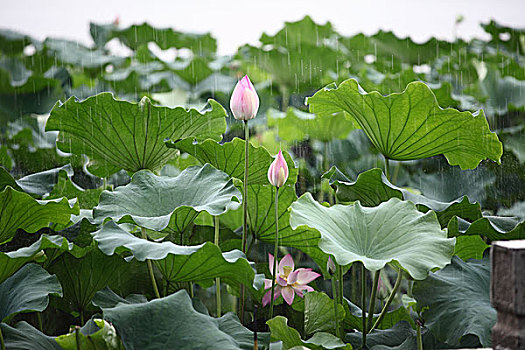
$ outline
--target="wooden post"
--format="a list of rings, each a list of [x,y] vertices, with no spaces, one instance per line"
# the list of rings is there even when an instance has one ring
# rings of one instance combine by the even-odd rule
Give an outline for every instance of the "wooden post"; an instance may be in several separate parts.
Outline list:
[[[497,322],[492,330],[492,345],[494,349],[525,349],[525,240],[495,241],[491,248],[491,302],[497,311]]]

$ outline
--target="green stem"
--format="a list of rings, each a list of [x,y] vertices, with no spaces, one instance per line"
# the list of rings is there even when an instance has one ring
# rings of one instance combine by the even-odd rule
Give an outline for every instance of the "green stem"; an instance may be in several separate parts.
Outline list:
[[[353,301],[356,304],[358,304],[358,285],[357,268],[357,264],[353,264],[351,268],[351,298],[353,298],[352,302]]]
[[[391,177],[390,176],[390,162],[389,158],[385,157],[384,156],[385,162],[385,174],[388,180],[390,181]]]
[[[369,303],[368,319],[368,323],[367,327],[369,330],[372,326],[372,325],[374,314],[375,304],[377,292],[380,273],[380,270],[377,270],[374,275],[373,285],[372,288],[371,295]]]
[[[324,142],[324,153],[323,158],[324,166],[324,171],[328,171],[329,167],[328,156],[329,155],[328,148],[328,142]],[[330,189],[327,194],[328,196],[328,201],[330,205],[333,205],[334,203],[334,198],[333,193]],[[322,183],[321,185],[321,191],[322,189]]]
[[[418,350],[423,350],[422,337],[421,328],[421,324],[419,320],[416,321],[417,331],[417,346]]]
[[[343,305],[344,295],[344,283],[343,266],[339,265],[337,265],[338,269],[337,268],[338,278],[339,283],[338,281],[339,292],[338,296],[339,298],[338,302],[342,305]]]
[[[4,340],[1,329],[1,326],[0,328],[0,342],[1,350],[6,350],[6,348]]]
[[[36,312],[38,325],[39,326],[39,330],[43,333],[43,324],[41,314],[40,312]]]
[[[80,309],[80,313],[79,311],[80,316],[81,326],[85,325],[84,324],[84,313],[83,309]]]
[[[218,276],[215,280],[216,286],[216,297],[217,317],[221,317],[221,292],[220,279]],[[219,246],[219,217],[215,215],[214,219],[215,233],[214,241],[215,245]]]
[[[244,122],[245,144],[245,166],[243,188],[243,223],[242,246],[242,251],[246,256],[246,248],[248,225],[248,194],[247,196],[248,188],[248,176],[249,154],[249,131],[248,122],[246,119]],[[245,286],[241,283],[240,292],[240,308],[239,310],[240,314],[239,316],[241,324],[244,324],[245,291]]]
[[[334,310],[335,324],[336,336],[339,338],[341,338],[340,333],[338,317],[337,312],[337,304],[338,306],[337,297],[337,290],[335,278],[336,277],[332,276],[331,281],[332,287],[332,291],[334,303]]]
[[[272,274],[272,281],[270,298],[270,319],[274,318],[273,317],[273,313],[274,295],[275,283],[277,275],[278,247],[279,246],[278,241],[279,237],[278,220],[279,216],[278,215],[278,199],[279,187],[276,187],[274,206],[275,206],[275,229],[276,227],[274,246],[274,261],[272,269],[273,273]]]
[[[361,298],[362,320],[362,349],[366,349],[366,339],[367,329],[366,308],[366,270],[364,264],[362,264],[361,271]]]
[[[385,315],[399,288],[402,280],[403,271],[400,269],[395,283],[391,293],[390,294],[379,316],[373,326],[368,332],[372,332],[375,328],[377,328],[380,323]]]
[[[153,269],[152,263],[150,259],[147,259],[146,261],[151,281],[155,296],[159,299],[161,298],[157,285]],[[145,228],[141,228],[141,234],[143,239],[147,240],[146,230]]]
[[[81,348],[80,336],[79,327],[76,327],[75,329],[75,333],[76,349],[78,350],[82,349]]]
[[[282,102],[281,106],[282,110],[282,112],[286,112],[288,108],[289,102],[289,96],[287,87],[283,86],[281,88]]]

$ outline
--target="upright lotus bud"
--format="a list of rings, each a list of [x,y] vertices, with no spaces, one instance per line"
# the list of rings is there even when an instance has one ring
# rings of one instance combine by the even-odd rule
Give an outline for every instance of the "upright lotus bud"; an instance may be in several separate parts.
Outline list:
[[[288,167],[286,162],[280,150],[277,156],[270,166],[268,170],[268,178],[270,183],[274,186],[278,187],[282,187],[285,183],[288,177],[289,172],[288,171]]]
[[[230,104],[230,108],[236,120],[241,120],[246,121],[252,119],[256,116],[259,106],[259,99],[254,87],[246,74],[236,85],[231,97]]]

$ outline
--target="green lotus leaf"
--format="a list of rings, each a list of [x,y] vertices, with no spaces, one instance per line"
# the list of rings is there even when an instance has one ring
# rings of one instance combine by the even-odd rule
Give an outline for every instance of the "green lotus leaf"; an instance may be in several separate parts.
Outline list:
[[[334,311],[334,300],[324,293],[313,291],[305,294],[304,305],[304,323],[305,333],[309,335],[319,332],[334,332],[335,328]],[[338,303],[337,310],[338,318],[340,323],[344,319],[345,313],[343,306]]]
[[[121,29],[112,24],[100,25],[101,24],[90,23],[90,30],[92,38],[98,47],[102,47],[113,38],[117,38],[130,48],[134,50],[150,42],[155,42],[163,51],[173,47],[177,49],[184,48],[188,48],[198,55],[210,55],[216,52],[217,46],[216,40],[209,33],[205,34],[196,34],[180,32],[174,30],[170,28],[156,28],[147,23],[135,24]]]
[[[414,321],[412,319],[409,312],[405,307],[401,306],[396,309],[389,311],[385,313],[381,322],[376,329],[381,330],[389,329],[393,327],[398,323],[404,321],[415,327]],[[346,299],[345,312],[346,310],[344,322],[345,328],[358,330],[357,331],[362,333],[362,311],[360,307],[347,300]],[[379,316],[379,313],[373,316],[374,323]],[[366,314],[368,318],[368,313],[366,313]]]
[[[323,272],[326,272],[326,264],[329,257],[318,246],[320,236],[318,231],[305,227],[294,229],[290,226],[290,213],[288,209],[297,198],[294,185],[285,185],[279,189],[278,212],[279,234],[279,244],[288,247],[293,247],[299,249],[310,256],[318,265]],[[248,222],[249,232],[254,235],[263,242],[273,244],[275,241],[275,206],[274,202],[275,194],[275,187],[269,185],[249,185],[248,190]],[[242,225],[242,217],[238,216],[239,222],[230,228],[235,229]],[[235,215],[238,211],[227,214],[225,216]],[[221,218],[221,222],[226,221]]]
[[[77,41],[51,38],[47,38],[44,42],[44,48],[47,54],[59,62],[75,67],[82,67],[82,70],[91,70],[95,73],[99,73],[102,68],[110,64],[117,66],[123,64],[127,58],[114,55],[108,55],[105,50],[93,50],[81,44]]]
[[[474,96],[477,100],[481,102],[488,116],[492,117],[505,115],[509,111],[513,111],[517,110],[521,111],[525,111],[525,103],[521,93],[525,87],[525,80],[519,80],[511,76],[502,77],[496,65],[488,65],[486,74],[480,78],[471,86],[464,90],[464,93]]]
[[[31,245],[14,250],[7,249],[10,245],[16,241],[16,235],[13,240],[6,244],[1,246],[0,251],[0,284],[9,277],[27,262],[33,260],[35,255],[41,251],[50,248],[57,249],[61,251],[69,251],[76,256],[80,257],[84,254],[84,250],[66,239],[65,237],[57,235],[50,236],[43,233],[38,240]],[[5,249],[10,250],[6,252],[2,251]]]
[[[117,69],[110,73],[105,74],[102,78],[105,81],[116,91],[121,92],[132,93],[136,92],[138,87],[141,91],[156,92],[164,92],[171,91],[177,88],[185,89],[189,89],[189,84],[173,72],[166,70],[166,66],[160,62],[156,61],[152,61],[147,63],[133,62],[128,66],[123,68]]]
[[[523,37],[525,34],[525,30],[517,28],[514,28],[502,25],[498,23],[491,19],[490,23],[482,24],[481,25],[487,33],[491,35],[491,43],[496,45],[499,48],[506,48],[510,52],[518,52],[521,54],[525,54],[525,48],[523,42]],[[510,37],[506,38],[504,34],[506,34]]]
[[[13,327],[5,323],[0,323],[0,328],[5,341],[6,349],[15,350],[37,349],[42,350],[63,350],[56,342],[54,337],[48,336],[41,332],[24,321],[19,322]]]
[[[112,308],[103,308],[104,318],[113,324],[126,349],[199,349],[253,349],[253,343],[247,344],[246,335],[251,332],[240,325],[233,315],[228,314],[219,319],[214,318],[196,311],[192,305],[192,301],[184,289],[166,297],[139,304],[119,304]],[[259,344],[261,349],[267,344],[268,338],[264,334]],[[232,322],[237,324],[232,327]]]
[[[168,226],[171,216],[180,212],[187,216],[187,210],[182,210],[186,207],[193,208],[196,212],[205,211],[214,216],[222,214],[229,210],[234,210],[239,207],[242,196],[233,184],[232,180],[224,173],[207,164],[202,167],[190,167],[174,178],[158,176],[146,170],[140,171],[134,175],[130,184],[118,187],[114,192],[105,191],[100,195],[99,205],[93,211],[95,219],[104,219],[108,217],[120,222],[131,222],[148,229],[159,231],[164,229]]]
[[[117,294],[108,287],[107,287],[95,293],[94,298],[93,296],[92,304],[100,308],[111,308],[115,306],[120,303],[134,304],[141,303],[146,303],[148,300],[144,295],[132,294],[124,298]]]
[[[342,112],[333,116],[323,115],[316,115],[300,111],[291,107],[285,113],[274,110],[268,110],[267,114],[268,126],[277,128],[278,132],[279,138],[288,142],[301,141],[307,138],[325,142],[329,142],[335,139],[345,139],[348,135],[355,127],[352,121],[346,119]]]
[[[93,247],[89,252],[82,257],[78,258],[67,252],[61,255],[48,267],[48,271],[56,275],[61,283],[64,295],[62,300],[58,300],[58,307],[68,311],[74,311],[82,313],[90,304],[92,299],[96,292],[109,285],[111,286],[117,283],[120,288],[125,288],[126,281],[132,278],[135,288],[139,288],[139,279],[130,272],[138,267],[130,263],[126,263],[123,259],[117,256],[107,256],[97,249]],[[144,267],[144,274],[146,274],[146,268]]]
[[[425,324],[436,337],[450,345],[458,345],[463,337],[472,334],[478,337],[483,347],[491,347],[491,330],[496,321],[496,311],[490,304],[490,262],[488,258],[481,260],[472,260],[465,262],[455,256],[451,264],[442,270],[431,274],[426,280],[414,282],[413,293],[419,309],[423,310],[423,316]]]
[[[333,254],[338,264],[347,265],[356,261],[361,261],[368,270],[376,271],[384,267],[387,263],[395,261],[415,279],[424,279],[432,268],[442,268],[449,263],[454,249],[455,240],[446,238],[446,232],[441,229],[435,213],[431,212],[424,214],[418,211],[414,204],[394,198],[375,207],[371,208],[364,207],[358,202],[351,205],[338,205],[328,208],[321,205],[313,199],[309,192],[302,196],[291,206],[290,224],[293,229],[306,225],[319,231],[321,235],[319,246],[326,254]]]
[[[37,264],[27,264],[10,277],[0,284],[0,319],[3,323],[10,319],[16,314],[23,312],[43,311],[47,308],[49,301],[49,295],[52,294],[62,296],[62,288],[56,276],[52,276],[45,270]]]
[[[327,40],[332,39],[337,35],[329,21],[323,25],[318,24],[313,21],[311,17],[307,15],[300,20],[295,22],[285,22],[284,27],[273,36],[263,33],[260,38],[260,42],[264,45],[273,45],[277,47],[286,47],[291,50],[301,51],[303,45],[323,45]]]
[[[16,180],[7,172],[4,168],[0,167],[0,190],[2,190],[8,185],[19,191],[22,191],[31,194],[42,196],[51,192],[59,180],[61,174],[67,177],[73,176],[73,170],[70,164],[61,167],[48,170],[28,175]]]
[[[491,159],[499,163],[503,150],[496,134],[490,131],[483,111],[475,113],[440,108],[433,93],[428,86],[420,82],[410,83],[402,93],[383,96],[377,92],[366,93],[361,89],[356,80],[348,79],[338,86],[327,86],[308,99],[311,113],[327,115],[343,111],[347,112],[364,130],[374,145],[386,158],[397,160],[411,160],[431,157],[442,153],[451,165],[458,165],[463,169],[473,169],[484,159]]]
[[[89,350],[97,350],[101,349],[108,350],[118,350],[122,348],[114,327],[107,321],[100,319],[91,319],[82,327],[78,331],[78,336],[76,331],[73,331],[67,334],[56,337],[55,340],[63,350],[76,350],[79,348]]]
[[[504,240],[525,239],[525,221],[521,221],[515,217],[484,216],[474,221],[470,222],[461,218],[455,217],[449,222],[447,227],[449,236],[451,237],[465,235],[482,236],[487,238],[491,241]]]
[[[380,169],[376,168],[368,170],[359,174],[356,181],[352,182],[334,166],[330,171],[324,174],[322,178],[330,178],[330,183],[336,190],[336,196],[339,201],[344,202],[350,202],[359,200],[362,205],[373,207],[392,198],[397,198],[409,201],[417,205],[418,209],[424,212],[431,210],[435,211],[442,227],[445,227],[451,219],[455,216],[470,220],[476,220],[482,217],[481,207],[479,203],[471,203],[466,195],[449,202],[443,202],[431,199],[396,186],[390,183]]]
[[[89,169],[93,174],[103,177],[122,169],[133,172],[143,169],[158,170],[176,155],[176,151],[166,148],[163,139],[170,138],[176,140],[191,137],[201,140],[208,138],[220,140],[226,126],[225,118],[226,113],[223,107],[213,100],[208,100],[210,108],[202,113],[193,109],[187,110],[181,107],[173,108],[153,106],[147,97],[138,104],[115,99],[111,93],[101,93],[80,102],[71,97],[64,103],[56,103],[46,124],[46,131],[54,130],[59,131],[57,147],[64,152],[76,154],[86,154],[90,159]]]
[[[6,29],[0,29],[0,52],[10,55],[22,53],[25,47],[33,42],[36,42],[34,39],[27,35],[12,30]]]
[[[266,322],[270,328],[272,339],[282,341],[282,349],[284,350],[300,348],[301,349],[311,349],[315,350],[326,349],[346,349],[351,350],[353,346],[343,343],[340,339],[329,333],[323,332],[318,332],[308,340],[302,340],[299,332],[295,329],[287,325],[287,319],[282,316],[277,316]]]
[[[212,140],[206,140],[202,142],[196,143],[189,139],[178,142],[167,141],[166,145],[170,148],[175,148],[187,153],[198,159],[202,163],[208,163],[220,170],[237,179],[244,180],[245,146],[244,140],[235,137],[231,142],[220,144]],[[257,147],[249,144],[248,184],[268,184],[268,168],[274,159],[264,147]],[[288,153],[284,152],[283,154],[287,163],[289,171],[288,184],[294,184],[297,180],[297,170],[292,159]]]
[[[491,245],[486,244],[484,240],[478,235],[473,235],[471,236],[467,235],[464,235],[456,237],[456,243],[454,253],[454,255],[465,261],[469,259],[482,259],[485,251]]]
[[[65,198],[53,200],[37,200],[33,198],[28,194],[14,190],[12,187],[8,186],[0,193],[0,245],[12,239],[18,229],[22,229],[28,232],[34,232],[43,227],[48,226],[50,222],[58,224],[65,224],[69,223],[71,215],[79,213],[79,208],[74,199],[71,203]]]
[[[195,246],[180,246],[168,241],[164,242],[152,242],[132,235],[111,221],[102,226],[104,227],[92,235],[97,242],[99,248],[105,255],[111,255],[125,251],[129,251],[138,261],[153,260],[167,281],[171,282],[196,282],[206,285],[211,285],[216,277],[220,277],[223,282],[236,286],[241,283],[253,288],[252,291],[260,288],[262,283],[263,275],[256,275],[254,269],[239,250],[222,253],[218,247],[210,242]]]

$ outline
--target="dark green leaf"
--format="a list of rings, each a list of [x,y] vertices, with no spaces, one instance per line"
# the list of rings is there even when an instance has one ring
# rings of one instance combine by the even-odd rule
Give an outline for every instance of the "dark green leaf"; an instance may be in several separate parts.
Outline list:
[[[496,311],[490,304],[490,262],[488,258],[481,260],[472,260],[465,262],[454,256],[451,264],[436,273],[431,273],[429,277],[422,281],[416,281],[413,288],[413,294],[418,303],[418,308],[423,310],[423,316],[425,320],[425,324],[437,338],[453,346],[459,344],[461,338],[469,334],[476,335],[484,347],[489,347],[491,343],[491,330],[496,321]]]
[[[72,97],[64,103],[56,103],[46,124],[46,131],[55,130],[59,131],[57,146],[62,151],[75,154],[86,154],[90,159],[89,170],[96,175],[107,176],[121,169],[133,172],[143,169],[158,170],[175,155],[176,151],[166,148],[163,141],[167,138],[175,139],[196,138],[200,140],[208,138],[220,140],[226,125],[224,118],[226,114],[224,108],[214,100],[209,100],[210,109],[201,114],[193,109],[187,110],[181,107],[173,108],[153,106],[148,99],[143,99],[139,104],[115,99],[111,93],[102,93],[82,101],[77,101]]]
[[[21,312],[43,311],[47,308],[49,301],[49,294],[53,294],[62,296],[62,288],[56,277],[50,274],[37,264],[27,264],[10,277],[0,284],[0,320],[7,321],[15,315]]]
[[[365,93],[354,79],[349,79],[339,85],[339,87],[327,86],[308,99],[312,113],[326,115],[344,111],[354,118],[368,136],[376,148],[387,158],[397,160],[410,160],[426,158],[443,153],[451,165],[459,165],[463,169],[473,169],[483,160],[489,158],[499,163],[503,150],[502,145],[496,134],[490,131],[483,110],[473,114],[469,112],[460,112],[454,109],[441,109],[437,103],[434,95],[427,85],[420,82],[410,83],[402,93],[383,96],[376,92]]]

